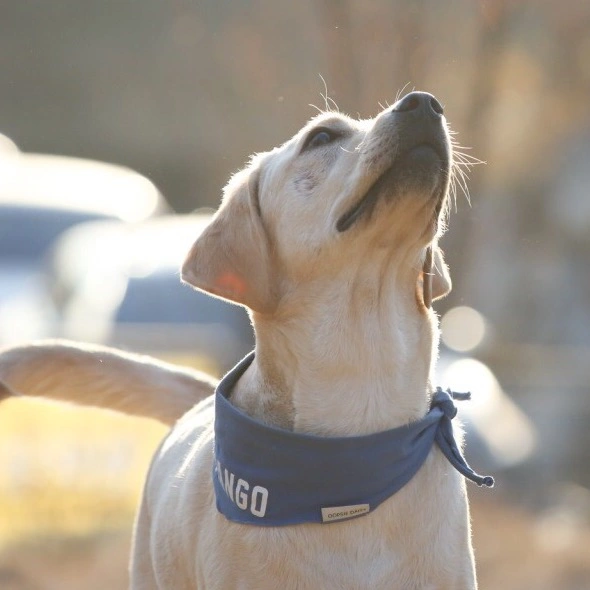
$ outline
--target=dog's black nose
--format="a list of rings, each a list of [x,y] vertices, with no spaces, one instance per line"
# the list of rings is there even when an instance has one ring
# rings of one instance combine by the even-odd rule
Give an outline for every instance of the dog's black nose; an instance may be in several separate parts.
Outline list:
[[[412,113],[419,116],[425,116],[437,119],[443,115],[443,107],[434,96],[428,93],[416,91],[408,94],[396,103],[392,108],[392,112],[401,113]]]

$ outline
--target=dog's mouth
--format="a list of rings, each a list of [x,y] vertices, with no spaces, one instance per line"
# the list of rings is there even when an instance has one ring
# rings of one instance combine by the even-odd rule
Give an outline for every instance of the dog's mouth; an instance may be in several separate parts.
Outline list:
[[[440,212],[447,188],[447,180],[449,175],[450,159],[446,145],[435,143],[422,143],[402,153],[375,181],[364,195],[337,220],[336,227],[337,231],[341,233],[346,231],[356,224],[360,219],[371,216],[377,203],[382,196],[386,198],[394,196],[411,187],[418,190],[431,192],[431,196],[436,199],[436,216]]]

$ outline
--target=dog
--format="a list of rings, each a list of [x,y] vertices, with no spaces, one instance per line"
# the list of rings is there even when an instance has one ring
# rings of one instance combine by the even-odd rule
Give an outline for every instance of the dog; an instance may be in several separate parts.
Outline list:
[[[321,113],[282,146],[256,156],[228,182],[219,211],[191,249],[182,267],[182,280],[196,288],[248,308],[256,335],[255,350],[225,382],[227,397],[213,397],[215,383],[203,374],[104,348],[57,342],[20,347],[0,353],[0,373],[5,396],[14,393],[58,398],[153,417],[174,425],[155,455],[147,477],[134,533],[131,586],[134,590],[333,589],[473,590],[477,588],[465,480],[436,446],[429,450],[417,472],[397,491],[378,504],[328,507],[323,521],[263,522],[273,500],[282,504],[288,515],[300,492],[288,484],[281,498],[220,462],[220,436],[237,437],[237,453],[243,445],[245,461],[257,459],[246,441],[260,431],[273,440],[336,441],[344,448],[349,440],[371,440],[384,431],[402,432],[428,415],[435,391],[432,376],[438,348],[438,320],[429,303],[449,293],[452,283],[438,243],[445,228],[454,155],[442,106],[431,94],[413,91],[371,119],[358,121],[336,112]],[[260,454],[276,455],[280,470],[281,441],[272,448],[260,447]],[[232,426],[237,419],[237,433],[214,417],[222,410]],[[321,481],[330,479],[331,464],[325,463]],[[315,462],[313,448],[304,463]]]

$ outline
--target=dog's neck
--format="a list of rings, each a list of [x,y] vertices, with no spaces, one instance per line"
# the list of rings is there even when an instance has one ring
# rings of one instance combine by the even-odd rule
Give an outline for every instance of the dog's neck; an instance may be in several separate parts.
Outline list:
[[[364,267],[349,275],[346,281],[311,281],[297,287],[292,299],[284,304],[280,312],[271,316],[252,315],[257,337],[256,360],[237,385],[232,397],[233,402],[254,417],[269,423],[298,431],[330,436],[364,434],[396,427],[422,417],[428,409],[433,351],[438,343],[436,321],[431,311],[421,308],[415,297],[417,274],[414,265],[408,265],[405,272],[398,272],[390,265],[384,270]]]

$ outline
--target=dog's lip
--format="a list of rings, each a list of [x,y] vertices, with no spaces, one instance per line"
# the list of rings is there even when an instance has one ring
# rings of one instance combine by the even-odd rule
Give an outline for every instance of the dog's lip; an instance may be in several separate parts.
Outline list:
[[[337,231],[341,233],[347,230],[362,216],[364,212],[373,208],[377,200],[382,188],[385,184],[386,177],[394,166],[393,164],[383,172],[369,188],[367,192],[342,215],[338,219],[336,225]]]
[[[389,182],[389,175],[399,162],[409,155],[418,151],[427,150],[434,152],[441,162],[443,169],[447,169],[449,165],[449,156],[444,149],[439,144],[425,142],[417,145],[413,146],[405,151],[389,166],[380,174],[365,194],[342,215],[338,219],[336,225],[337,231],[341,233],[349,229],[365,212],[370,210],[375,206],[382,188]]]

